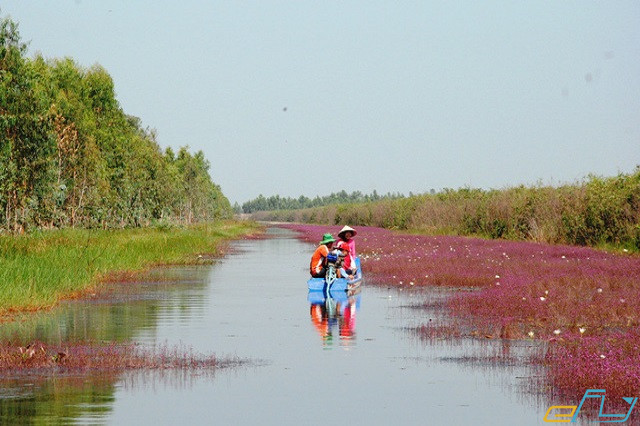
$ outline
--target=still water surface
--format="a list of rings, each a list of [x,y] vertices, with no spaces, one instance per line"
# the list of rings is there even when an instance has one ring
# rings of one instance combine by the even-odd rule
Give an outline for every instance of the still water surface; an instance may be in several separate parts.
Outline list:
[[[438,313],[415,309],[411,306],[439,294],[411,293],[364,285],[359,294],[327,304],[314,306],[306,291],[307,265],[313,246],[295,240],[289,230],[269,229],[275,238],[233,243],[238,252],[211,266],[171,268],[172,282],[143,284],[145,291],[127,295],[118,301],[77,301],[65,303],[59,309],[18,324],[6,324],[0,327],[0,336],[20,335],[21,342],[36,339],[53,342],[85,338],[187,346],[198,352],[250,359],[249,366],[221,369],[214,373],[156,372],[130,373],[117,377],[14,378],[1,380],[0,415],[3,422],[130,424],[230,424],[471,425],[541,425],[546,405],[526,390],[527,377],[534,373],[524,366],[499,366],[455,361],[479,351],[486,353],[505,351],[526,356],[529,344],[516,342],[506,348],[498,342],[463,341],[456,343],[421,342],[407,328],[424,323]]]

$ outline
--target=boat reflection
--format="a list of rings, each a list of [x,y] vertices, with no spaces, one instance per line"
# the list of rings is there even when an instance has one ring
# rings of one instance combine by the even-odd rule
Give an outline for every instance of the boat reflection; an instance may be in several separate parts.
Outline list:
[[[327,294],[324,292],[309,292],[308,299],[310,306],[310,313],[311,321],[313,325],[322,338],[323,346],[329,347],[333,346],[334,342],[338,341],[341,346],[351,346],[355,341],[355,329],[356,313],[360,308],[360,288],[346,292],[342,290],[338,291],[331,291]]]

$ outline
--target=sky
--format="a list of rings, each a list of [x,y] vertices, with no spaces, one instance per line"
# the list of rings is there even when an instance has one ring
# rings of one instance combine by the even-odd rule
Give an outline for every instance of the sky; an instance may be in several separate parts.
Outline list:
[[[211,164],[210,174],[231,202],[243,203],[260,195],[312,196],[341,191],[420,193],[433,189],[470,187],[498,189],[523,184],[557,185],[576,182],[591,174],[606,176],[632,172],[640,162],[640,3],[636,1],[426,1],[257,1],[65,0],[49,1],[1,0],[0,15],[17,20],[23,41],[29,41],[29,56],[39,53],[48,58],[71,57],[84,68],[99,63],[112,75],[118,100],[125,113],[141,118],[144,125],[157,130],[159,145],[202,150]]]

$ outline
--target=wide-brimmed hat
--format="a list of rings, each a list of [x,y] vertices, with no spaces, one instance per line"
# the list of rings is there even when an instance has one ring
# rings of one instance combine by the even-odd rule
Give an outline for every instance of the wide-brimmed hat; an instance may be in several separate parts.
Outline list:
[[[358,232],[354,229],[348,226],[345,226],[339,231],[338,236],[342,238],[343,234],[347,232],[352,232],[352,233],[354,237],[357,233]]]
[[[327,233],[323,235],[323,240],[319,243],[320,245],[329,243],[334,242],[336,241],[330,233]]]

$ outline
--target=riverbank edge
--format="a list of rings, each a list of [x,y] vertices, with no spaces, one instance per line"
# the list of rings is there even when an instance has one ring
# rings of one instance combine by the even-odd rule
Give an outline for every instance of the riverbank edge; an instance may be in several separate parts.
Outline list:
[[[62,300],[80,298],[98,287],[116,279],[128,276],[139,276],[153,267],[160,266],[201,264],[224,254],[224,246],[230,241],[264,232],[264,227],[255,222],[226,220],[181,227],[143,228],[108,230],[67,229],[35,232],[23,235],[0,235],[0,322],[13,321],[21,315],[53,308]]]
[[[267,220],[332,226],[341,224],[376,227],[416,234],[434,236],[465,236],[475,238],[517,241],[528,241],[558,245],[586,246],[611,252],[640,253],[640,166],[632,172],[606,177],[591,175],[576,183],[559,186],[521,186],[487,190],[470,188],[446,189],[436,193],[428,193],[396,199],[335,204],[291,210],[264,210],[251,212],[250,218],[259,221]]]
[[[435,237],[447,236],[452,237],[459,237],[492,241],[530,242],[558,246],[586,247],[613,254],[625,254],[640,255],[640,248],[626,243],[618,243],[602,242],[584,245],[562,241],[549,241],[544,239],[526,238],[520,238],[504,236],[499,237],[493,236],[487,233],[465,233],[450,227],[432,228],[421,228],[417,227],[403,228],[395,226],[384,226],[364,224],[357,222],[344,222],[334,223],[330,221],[307,221],[295,219],[291,221],[283,220],[277,215],[280,211],[271,211],[272,215],[265,215],[256,213],[252,214],[248,220],[255,221],[259,223],[278,225],[313,225],[331,227],[341,225],[343,223],[350,223],[350,226],[355,226],[378,227],[396,233],[404,235],[413,235]]]

